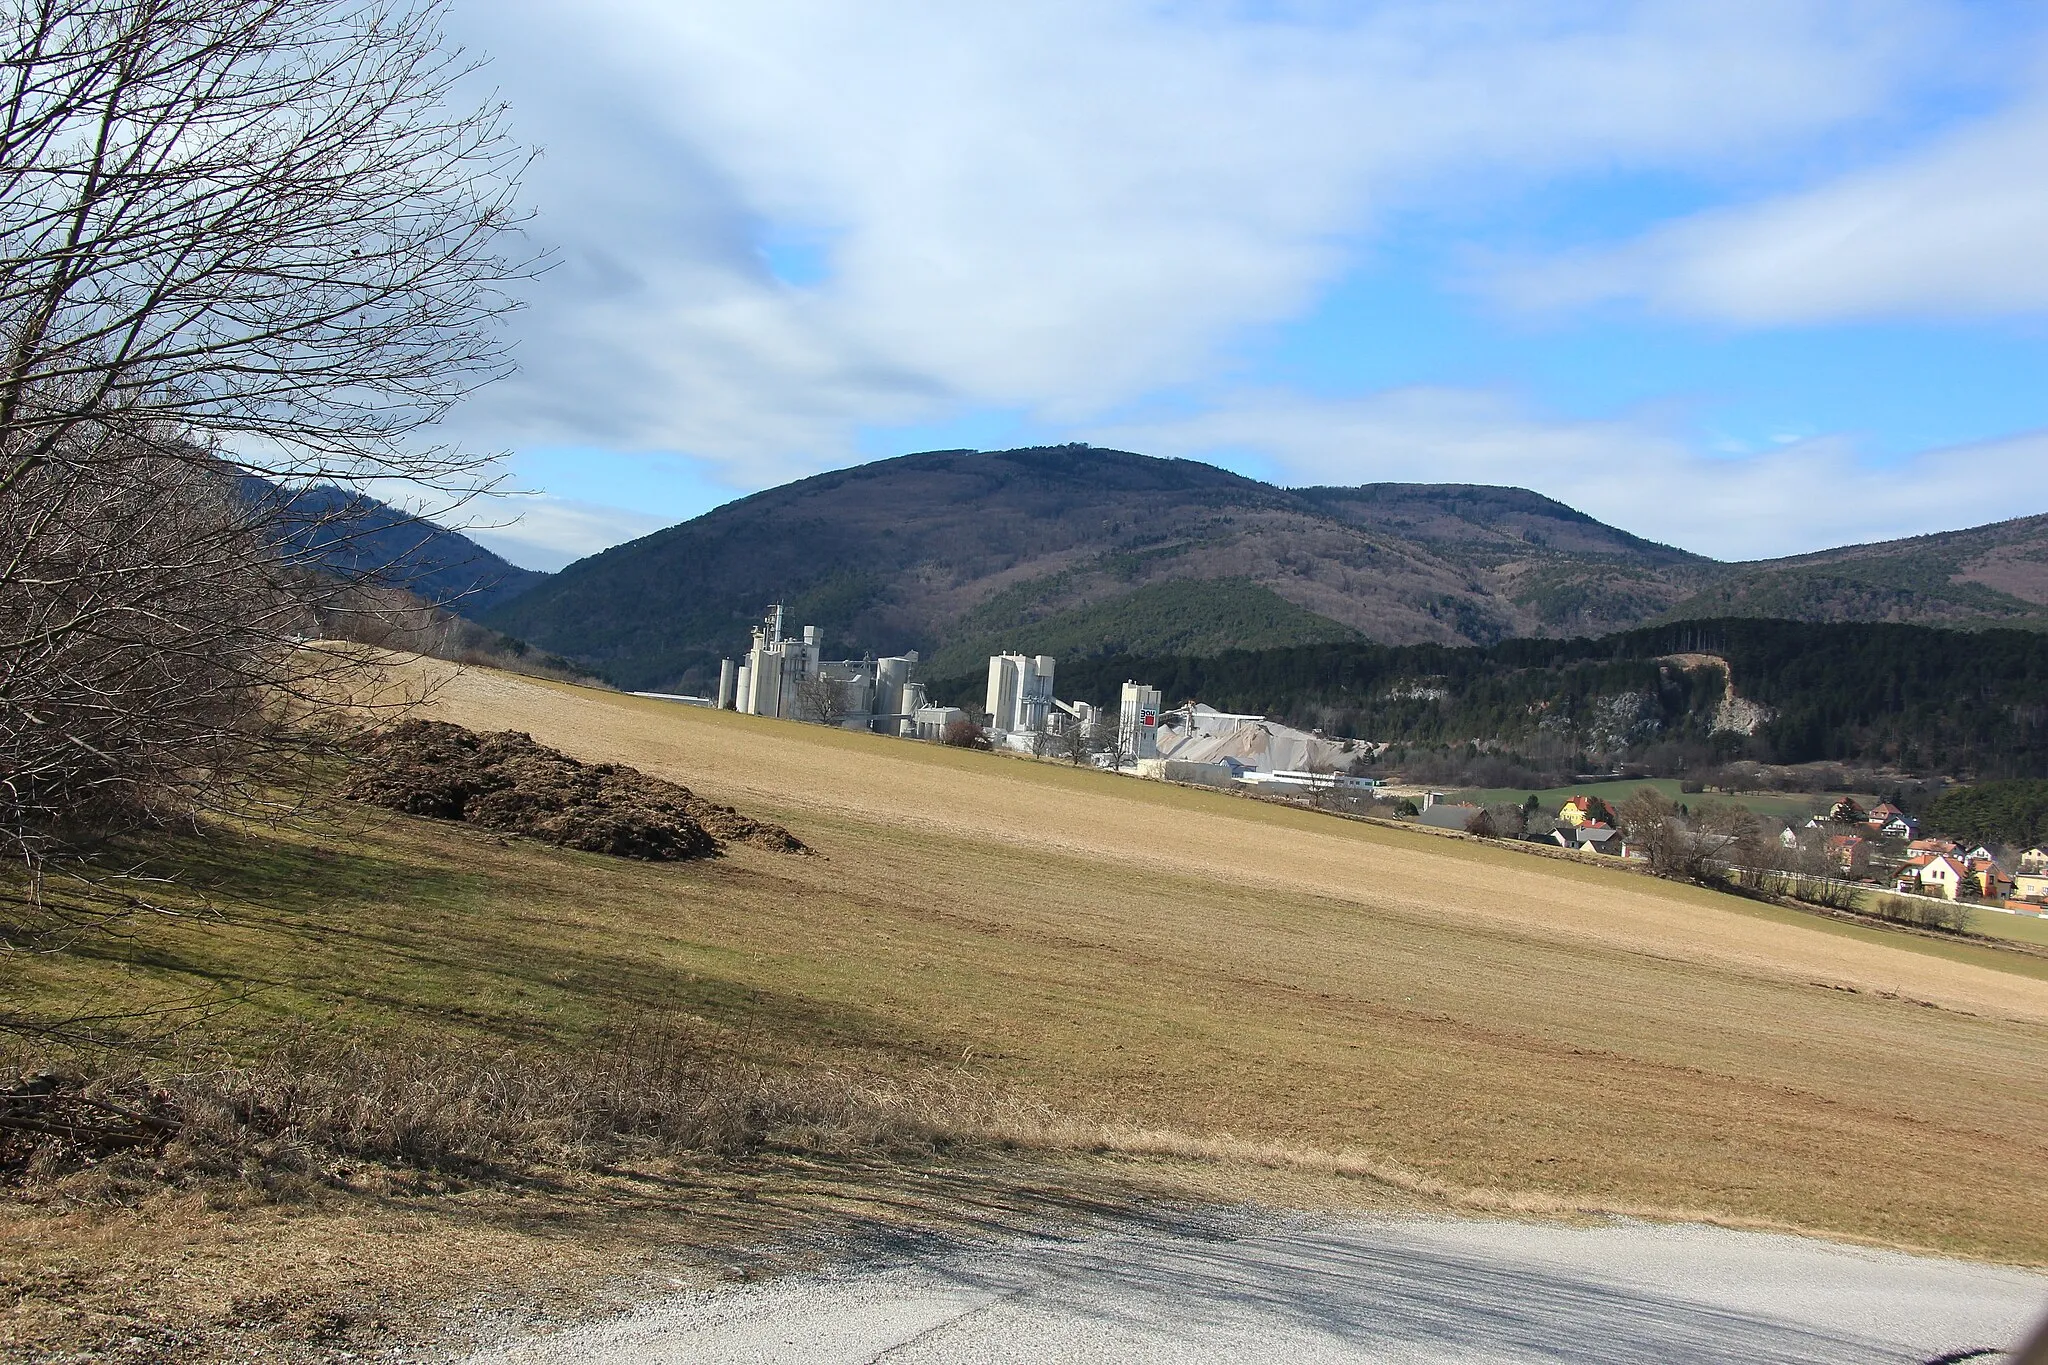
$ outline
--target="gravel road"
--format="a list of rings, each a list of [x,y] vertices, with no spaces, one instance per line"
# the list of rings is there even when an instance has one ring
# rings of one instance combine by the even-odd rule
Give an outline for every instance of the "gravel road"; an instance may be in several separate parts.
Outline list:
[[[1708,1227],[1616,1223],[1591,1228],[1486,1220],[1218,1216],[1121,1223],[1075,1235],[1014,1237],[983,1244],[907,1242],[826,1271],[664,1298],[628,1316],[560,1335],[501,1346],[472,1357],[472,1365],[647,1365],[689,1362],[1190,1362],[1194,1361],[1575,1362],[1918,1362],[1965,1350],[2011,1346],[2048,1307],[2048,1277],[2022,1271]]]

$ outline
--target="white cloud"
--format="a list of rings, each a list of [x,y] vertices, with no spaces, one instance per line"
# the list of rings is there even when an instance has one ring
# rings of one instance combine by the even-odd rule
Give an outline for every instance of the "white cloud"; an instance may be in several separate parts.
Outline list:
[[[458,525],[469,537],[519,566],[553,572],[578,559],[670,525],[671,520],[613,507],[575,501],[543,494],[485,498],[472,505]]]
[[[1481,390],[1414,388],[1334,401],[1271,389],[1226,395],[1205,413],[1179,419],[1091,429],[1090,438],[1102,444],[1197,459],[1249,451],[1276,465],[1281,481],[1295,485],[1382,482],[1463,482],[1528,487],[1638,535],[1723,559],[1762,558],[1974,525],[2048,510],[2048,491],[2039,474],[2048,464],[2048,432],[1925,452],[1902,461],[1872,462],[1841,437],[1813,438],[1742,456],[1702,453],[1653,414],[1598,422],[1544,417],[1508,396]],[[1930,495],[1931,490],[1955,490],[1965,496]]]
[[[1498,296],[1525,307],[1557,307],[1614,298],[1637,298],[1660,310],[1747,325],[1795,324],[1903,316],[1956,318],[2040,313],[2048,304],[2048,100],[2034,99],[1983,119],[1875,168],[1861,170],[1813,188],[1745,207],[1712,211],[1663,227],[1622,248],[1505,269],[1491,283]]]
[[[1871,113],[1935,47],[1936,7],[1909,0],[1710,0],[1522,5],[1436,0],[1248,17],[1230,5],[1052,0],[1026,5],[848,5],[821,0],[705,5],[623,0],[575,5],[464,2],[461,36],[490,52],[521,131],[549,151],[532,180],[538,235],[561,251],[521,324],[523,375],[471,402],[458,420],[468,434],[498,444],[564,441],[682,452],[725,464],[731,482],[755,487],[846,460],[859,427],[919,422],[992,405],[1053,423],[1073,421],[1165,386],[1212,380],[1233,337],[1298,314],[1350,262],[1383,214],[1485,183],[1524,183],[1571,170],[1718,162]],[[779,231],[829,243],[830,277],[808,288],[774,279],[758,247]]]

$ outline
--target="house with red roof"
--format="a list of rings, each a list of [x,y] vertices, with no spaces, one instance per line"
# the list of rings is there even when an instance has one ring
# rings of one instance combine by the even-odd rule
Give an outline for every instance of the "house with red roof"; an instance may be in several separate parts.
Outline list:
[[[1867,877],[1870,860],[1870,842],[1860,835],[1831,835],[1826,842],[1829,860],[1841,874],[1853,878]]]
[[[1898,886],[1899,890],[1917,890],[1923,894],[1939,896],[1953,901],[1974,890],[1975,883],[1968,868],[1951,856],[1937,855],[1916,869],[1901,871]]]

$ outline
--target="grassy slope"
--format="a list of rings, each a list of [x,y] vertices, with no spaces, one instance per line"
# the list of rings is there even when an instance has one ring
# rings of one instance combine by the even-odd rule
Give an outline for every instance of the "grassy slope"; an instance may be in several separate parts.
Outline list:
[[[514,1040],[583,1029],[619,1012],[676,1007],[753,1028],[764,1049],[878,1071],[960,1065],[1069,1113],[1135,1128],[1367,1154],[1458,1190],[1505,1190],[1532,1205],[1701,1211],[2022,1260],[2048,1260],[2048,1196],[2034,1175],[2048,1165],[2048,981],[2042,960],[1830,924],[1618,873],[1127,779],[472,672],[441,693],[444,713],[471,725],[517,728],[587,757],[627,760],[791,825],[825,856],[802,860],[743,849],[709,865],[639,867],[366,812],[352,829],[213,853],[223,905],[269,900],[222,925],[152,926],[129,949],[34,968],[79,988],[171,993],[232,967],[269,983],[259,1008],[343,1026],[479,1032]]]

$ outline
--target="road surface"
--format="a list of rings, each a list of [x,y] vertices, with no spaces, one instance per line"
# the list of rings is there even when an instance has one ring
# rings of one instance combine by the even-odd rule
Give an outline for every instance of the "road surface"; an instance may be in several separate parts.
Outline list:
[[[907,1242],[828,1271],[675,1295],[624,1317],[555,1336],[502,1345],[472,1357],[473,1365],[722,1365],[726,1362],[866,1363],[1283,1361],[1288,1362],[1664,1362],[1917,1362],[2015,1343],[2048,1308],[2048,1278],[2031,1272],[1708,1227],[1615,1223],[1590,1228],[1488,1220],[1218,1216],[1168,1218],[985,1243]]]

